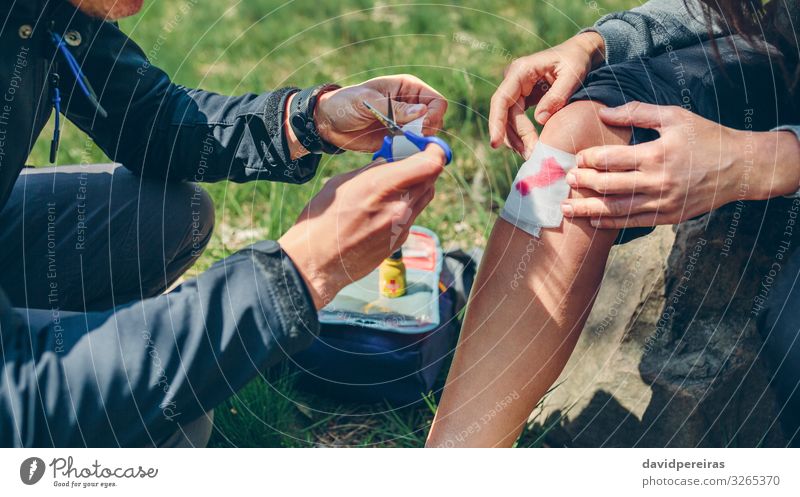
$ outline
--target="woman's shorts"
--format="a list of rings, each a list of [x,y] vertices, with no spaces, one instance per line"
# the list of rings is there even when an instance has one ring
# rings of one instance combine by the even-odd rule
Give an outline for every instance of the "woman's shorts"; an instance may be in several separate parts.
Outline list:
[[[780,125],[797,123],[797,112],[788,91],[787,77],[781,64],[781,58],[775,49],[755,47],[739,36],[731,36],[675,50],[670,49],[658,56],[638,59],[600,67],[589,74],[582,88],[573,95],[570,101],[591,100],[612,107],[635,101],[661,105],[678,106],[731,128],[756,131],[767,131]],[[616,243],[624,243],[649,233],[654,228],[628,228],[620,233]],[[653,130],[633,129],[631,143],[638,143],[657,139],[658,133]]]

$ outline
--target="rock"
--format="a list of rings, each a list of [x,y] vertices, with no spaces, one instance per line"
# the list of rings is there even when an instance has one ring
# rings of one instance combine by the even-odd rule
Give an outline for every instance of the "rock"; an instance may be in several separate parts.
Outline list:
[[[782,199],[759,203],[735,203],[703,217],[672,227],[660,227],[651,235],[612,249],[601,291],[576,348],[554,390],[544,400],[534,422],[549,430],[544,438],[549,445],[679,447],[710,446],[783,446],[786,442],[776,417],[778,410],[765,367],[759,355],[763,343],[755,327],[755,318],[776,272],[774,263],[786,257],[800,240],[785,234],[790,201]]]

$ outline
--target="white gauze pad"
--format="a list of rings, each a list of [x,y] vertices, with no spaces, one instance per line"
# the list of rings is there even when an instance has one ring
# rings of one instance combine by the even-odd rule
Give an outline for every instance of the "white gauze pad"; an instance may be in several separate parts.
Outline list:
[[[501,214],[502,218],[537,238],[541,228],[558,227],[562,221],[561,202],[567,198],[570,188],[566,181],[566,172],[576,166],[576,159],[574,155],[544,144],[540,140],[536,145],[531,156],[520,168],[512,186],[511,190]]]
[[[392,155],[394,161],[399,161],[419,152],[421,151],[407,139],[403,136],[396,136],[392,143]],[[419,136],[422,136],[423,121],[425,116],[423,116],[402,126],[403,131],[409,131]]]

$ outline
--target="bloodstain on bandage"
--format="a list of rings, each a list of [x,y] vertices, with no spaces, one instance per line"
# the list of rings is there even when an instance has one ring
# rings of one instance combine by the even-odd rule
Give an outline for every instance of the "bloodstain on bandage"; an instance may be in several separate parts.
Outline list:
[[[517,190],[523,197],[529,195],[533,188],[539,188],[547,186],[565,177],[566,173],[561,165],[554,157],[547,157],[542,162],[540,170],[535,174],[523,178],[514,185]]]

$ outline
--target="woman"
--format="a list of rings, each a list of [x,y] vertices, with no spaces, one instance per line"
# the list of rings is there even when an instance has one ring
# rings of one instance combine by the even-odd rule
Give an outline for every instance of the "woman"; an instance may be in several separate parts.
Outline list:
[[[592,28],[551,49],[514,61],[492,100],[489,131],[494,148],[504,142],[526,158],[534,153],[537,142],[574,155],[578,167],[565,174],[570,196],[562,202],[563,222],[553,228],[544,225],[536,238],[502,218],[493,228],[447,383],[428,441],[429,446],[511,446],[535,405],[560,374],[575,345],[599,287],[610,247],[652,230],[653,225],[676,223],[708,212],[736,199],[753,200],[794,194],[800,186],[800,148],[795,127],[777,128],[780,124],[796,123],[791,89],[798,51],[790,27],[799,16],[795,2],[731,2],[721,9],[711,0],[706,6],[680,0],[654,0],[632,11],[606,16]],[[788,354],[800,355],[800,348],[793,344],[797,328],[781,310],[786,293],[776,310],[767,310],[761,328],[769,328],[767,346],[784,358]],[[795,360],[782,360],[786,382],[784,397],[796,413],[798,400],[790,395],[800,379]],[[544,127],[539,138],[524,109],[537,103],[534,116]],[[740,189],[742,174],[749,174],[748,189]],[[516,274],[522,257],[526,262],[523,274]]]

